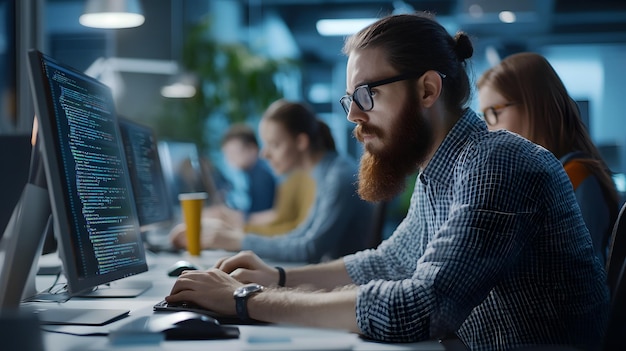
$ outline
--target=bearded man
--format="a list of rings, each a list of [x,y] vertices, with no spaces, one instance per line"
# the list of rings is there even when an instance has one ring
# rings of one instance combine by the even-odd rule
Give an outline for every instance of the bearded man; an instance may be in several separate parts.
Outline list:
[[[469,39],[463,32],[451,37],[442,26],[426,15],[388,15],[346,40],[344,51],[347,55],[347,94],[340,100],[349,120],[356,124],[355,135],[365,146],[359,177],[359,193],[365,200],[386,200],[400,192],[406,176],[419,169],[409,211],[392,236],[375,249],[363,251],[329,262],[284,270],[271,267],[249,251],[218,261],[215,268],[206,272],[188,272],[179,277],[166,301],[190,301],[220,313],[237,314],[243,319],[347,330],[384,342],[407,342],[456,336],[473,350],[506,350],[543,345],[562,345],[592,350],[601,342],[608,316],[608,293],[604,269],[593,253],[593,247],[569,181],[560,164],[549,151],[507,131],[489,132],[485,123],[467,106],[471,88],[465,67],[474,50]],[[293,287],[311,286],[313,291]]]

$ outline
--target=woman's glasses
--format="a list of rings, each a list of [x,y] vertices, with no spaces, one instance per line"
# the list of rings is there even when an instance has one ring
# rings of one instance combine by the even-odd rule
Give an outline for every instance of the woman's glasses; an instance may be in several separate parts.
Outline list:
[[[498,120],[498,114],[502,109],[518,104],[515,102],[507,102],[509,103],[499,104],[493,105],[486,108],[482,111],[482,116],[488,125],[492,126],[497,124]]]

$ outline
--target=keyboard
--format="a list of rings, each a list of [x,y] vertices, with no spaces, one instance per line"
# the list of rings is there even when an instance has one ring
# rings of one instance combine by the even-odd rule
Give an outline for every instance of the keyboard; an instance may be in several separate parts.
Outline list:
[[[222,324],[239,324],[237,325],[246,324],[268,324],[264,322],[256,321],[244,322],[235,315],[225,315],[212,311],[200,306],[190,302],[170,303],[164,300],[162,300],[153,306],[153,310],[156,312],[166,312],[189,311],[207,315],[218,320]]]

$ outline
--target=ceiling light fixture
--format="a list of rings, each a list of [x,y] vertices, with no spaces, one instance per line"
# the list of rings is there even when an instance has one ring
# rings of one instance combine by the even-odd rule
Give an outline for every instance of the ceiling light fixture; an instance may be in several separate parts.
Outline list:
[[[498,16],[498,17],[501,22],[508,23],[512,23],[516,22],[517,18],[515,13],[511,11],[501,11]]]
[[[84,13],[79,17],[79,23],[87,27],[112,29],[137,27],[143,24],[145,19],[142,13],[141,5],[139,0],[87,0]]]
[[[319,34],[323,36],[336,36],[349,35],[353,34],[357,32],[363,28],[371,24],[377,20],[376,18],[354,18],[352,19],[324,19],[318,20],[316,24],[316,28]]]
[[[199,79],[194,73],[186,71],[182,62],[179,62],[177,71],[175,75],[171,76],[167,85],[161,87],[160,94],[166,98],[182,99],[194,97],[196,93],[196,88],[199,84]],[[171,20],[170,24],[171,30],[171,44],[170,48],[172,52],[172,59],[178,58],[177,62],[182,60],[183,43],[184,39],[183,29],[184,23],[184,6],[182,2],[171,1]]]
[[[321,19],[316,22],[316,28],[319,34],[323,36],[345,36],[354,34],[378,20],[380,18],[353,18],[349,19]],[[396,0],[392,2],[393,10],[392,14],[405,14],[414,13],[415,9],[409,4],[401,0]]]
[[[192,73],[182,72],[172,77],[169,84],[162,87],[160,91],[162,96],[168,98],[176,98],[180,99],[185,98],[190,98],[195,96],[196,92],[197,78]]]

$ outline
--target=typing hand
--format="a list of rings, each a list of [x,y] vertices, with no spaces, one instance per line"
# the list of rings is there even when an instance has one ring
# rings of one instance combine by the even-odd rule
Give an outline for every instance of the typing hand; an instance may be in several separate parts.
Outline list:
[[[233,293],[237,288],[244,285],[224,272],[217,269],[212,269],[204,272],[200,271],[186,271],[181,274],[174,285],[169,295],[164,298],[169,303],[191,302],[202,307],[221,314],[228,315],[236,315]]]
[[[230,276],[243,283],[257,283],[266,286],[274,286],[278,284],[279,275],[277,269],[268,265],[255,254],[251,251],[243,251],[233,256],[223,258],[217,261],[214,267],[230,274]]]

